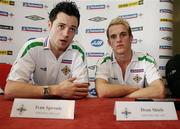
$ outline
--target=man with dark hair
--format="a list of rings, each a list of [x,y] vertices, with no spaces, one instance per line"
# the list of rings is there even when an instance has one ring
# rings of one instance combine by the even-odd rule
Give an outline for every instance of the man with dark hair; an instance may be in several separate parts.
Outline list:
[[[7,99],[22,98],[47,98],[52,97],[72,99],[80,99],[86,97],[88,94],[88,76],[87,65],[84,50],[77,42],[73,42],[73,39],[78,28],[80,20],[80,15],[77,7],[74,2],[59,2],[52,10],[49,15],[49,19],[48,26],[50,31],[48,37],[44,38],[40,38],[28,41],[23,47],[19,53],[17,58],[13,65],[13,66],[9,75],[5,89],[5,96]]]

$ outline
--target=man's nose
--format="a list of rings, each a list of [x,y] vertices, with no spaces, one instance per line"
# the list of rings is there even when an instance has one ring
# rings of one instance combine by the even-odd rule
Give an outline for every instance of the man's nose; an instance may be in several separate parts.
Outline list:
[[[117,41],[121,41],[122,39],[122,38],[119,34],[117,37]]]
[[[63,31],[63,35],[64,37],[68,37],[69,31],[68,27],[67,29],[66,27]]]

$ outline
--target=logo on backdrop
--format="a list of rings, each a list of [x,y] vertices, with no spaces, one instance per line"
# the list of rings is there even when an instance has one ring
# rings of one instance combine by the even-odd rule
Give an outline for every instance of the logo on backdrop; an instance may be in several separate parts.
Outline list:
[[[102,52],[88,52],[86,53],[87,57],[100,57],[104,56],[104,53]]]
[[[135,13],[131,14],[121,15],[118,17],[125,19],[131,19],[139,17],[137,16],[142,16],[143,14],[142,13],[138,14],[139,13]]]
[[[29,16],[25,16],[25,18],[35,21],[42,20],[46,19],[37,15],[31,15]]]
[[[91,41],[91,45],[95,47],[99,47],[103,45],[104,41],[103,43],[103,40],[99,39],[95,39]]]
[[[9,30],[13,30],[13,26],[1,25],[0,24],[0,29]]]
[[[4,11],[0,11],[0,16],[7,16],[5,17],[11,16],[11,17],[15,15],[12,13],[11,13]]]
[[[133,39],[132,42],[132,44],[135,44],[143,42],[143,40],[141,39]]]
[[[161,45],[160,44],[159,49],[167,49],[172,50],[172,46],[166,45]]]
[[[163,18],[161,18],[160,21],[163,22],[173,22],[173,19]]]
[[[0,55],[13,55],[13,51],[7,50],[2,50],[1,52],[0,50]]]
[[[86,29],[85,32],[88,33],[105,33],[105,29],[103,28],[96,28],[94,29]]]
[[[160,2],[166,2],[173,3],[173,0],[160,0]]]
[[[100,22],[108,19],[104,17],[96,16],[98,17],[89,18],[88,20],[96,22]]]
[[[159,70],[165,70],[166,68],[166,66],[159,66]]]
[[[173,14],[173,11],[169,9],[160,9],[160,13],[168,13]]]
[[[131,28],[132,32],[137,31],[143,31],[143,26],[139,26],[141,27],[133,27]]]
[[[143,0],[138,0],[138,1],[126,3],[124,4],[120,4],[119,3],[118,8],[123,8],[135,6],[142,5],[143,4]]]
[[[171,41],[172,41],[172,37],[168,36],[166,37],[161,38],[164,40]]]
[[[173,56],[167,55],[159,55],[159,59],[171,59],[172,57]]]
[[[15,1],[9,0],[1,0],[0,3],[0,4],[4,4],[14,6],[15,5]]]
[[[172,31],[173,29],[169,27],[160,27],[160,31]]]
[[[44,32],[42,31],[46,32],[48,30],[38,27],[34,27],[26,26],[22,26],[22,31],[36,32]]]
[[[0,37],[0,41],[12,41],[13,39],[11,37],[1,36]]]
[[[105,4],[101,4],[97,5],[87,5],[86,8],[88,10],[93,10],[102,9],[100,10],[107,8],[109,8],[109,5],[106,6]]]
[[[43,4],[33,3],[23,2],[23,7],[27,7],[36,8],[43,8]]]

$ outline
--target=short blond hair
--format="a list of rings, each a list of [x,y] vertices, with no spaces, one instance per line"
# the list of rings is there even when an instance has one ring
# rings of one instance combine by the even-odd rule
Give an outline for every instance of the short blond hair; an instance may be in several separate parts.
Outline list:
[[[109,25],[108,26],[107,30],[106,31],[107,38],[109,39],[109,29],[112,25],[116,25],[121,24],[125,26],[128,30],[129,35],[133,36],[132,35],[132,31],[131,30],[130,25],[127,20],[126,20],[122,18],[118,17],[113,19],[112,19]]]

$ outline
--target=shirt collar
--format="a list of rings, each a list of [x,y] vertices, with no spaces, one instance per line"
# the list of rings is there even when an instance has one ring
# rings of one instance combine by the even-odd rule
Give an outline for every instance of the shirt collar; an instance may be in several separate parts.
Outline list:
[[[132,57],[131,62],[138,61],[138,55],[135,53],[136,52],[132,50]],[[114,52],[113,51],[111,55],[112,61],[112,63],[117,63],[117,61],[115,57]]]
[[[50,49],[50,45],[49,38],[47,36],[44,40],[43,44],[44,48],[44,50],[49,50]]]
[[[50,50],[51,48],[50,44],[49,37],[47,37],[44,39],[43,46],[44,46],[44,50]],[[71,49],[71,45],[73,42],[73,40],[71,44],[70,44],[66,50],[66,51]]]

